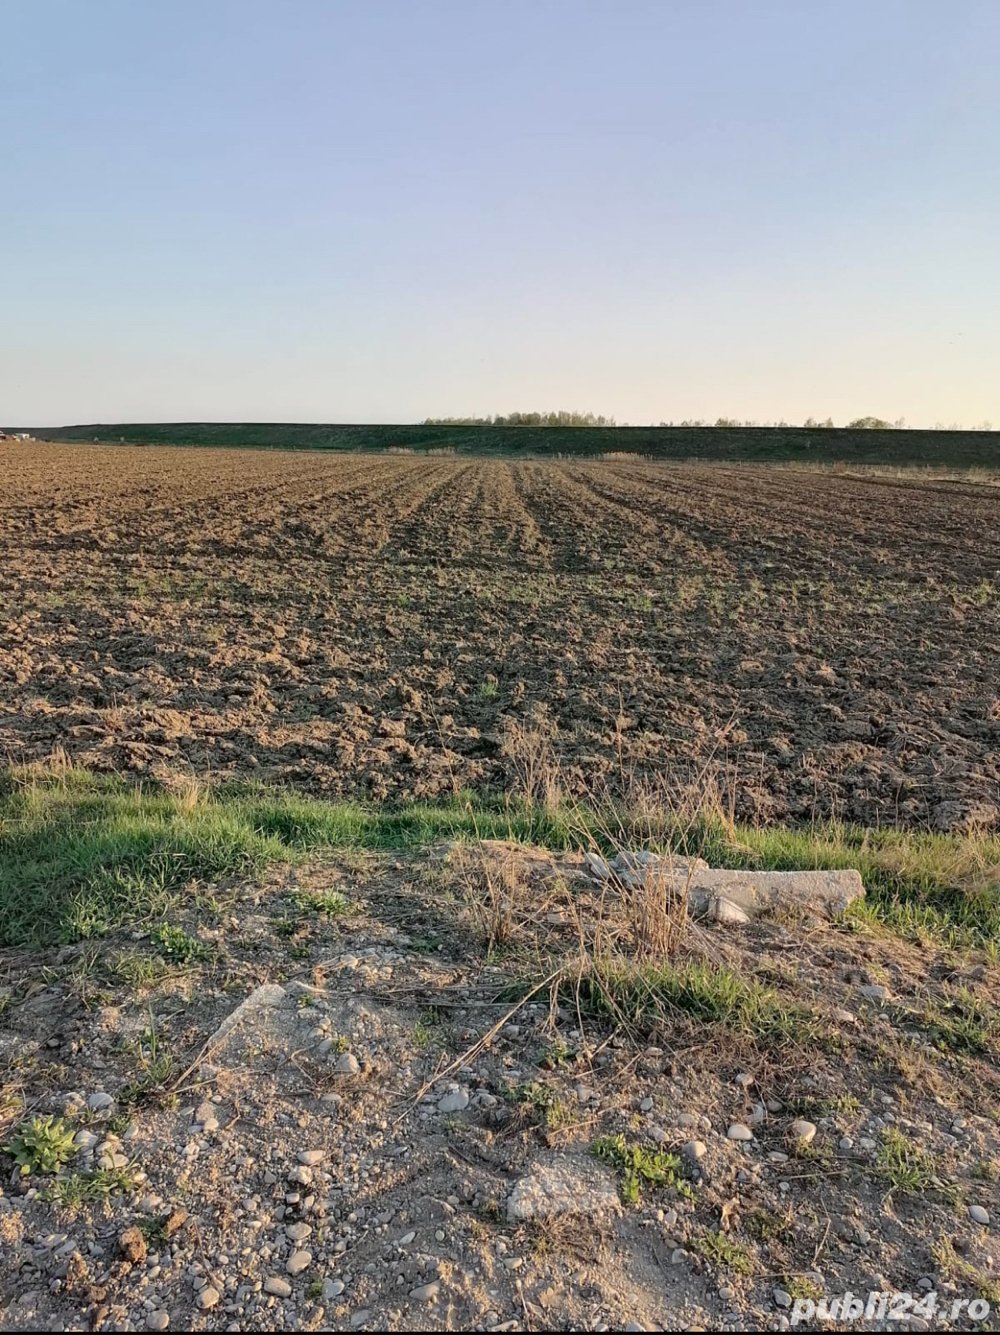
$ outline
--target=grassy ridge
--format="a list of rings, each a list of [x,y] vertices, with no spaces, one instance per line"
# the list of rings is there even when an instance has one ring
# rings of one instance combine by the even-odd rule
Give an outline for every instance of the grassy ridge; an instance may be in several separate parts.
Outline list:
[[[271,863],[294,862],[315,848],[406,849],[453,837],[504,837],[560,848],[603,843],[609,827],[629,833],[629,813],[598,813],[579,808],[551,810],[521,802],[485,805],[471,798],[450,803],[378,807],[325,802],[284,791],[244,786],[213,791],[195,784],[177,791],[132,786],[120,779],[67,768],[44,770],[35,768],[0,773],[0,946],[42,947],[89,937],[161,917],[207,884],[258,873]],[[650,846],[704,855],[713,866],[763,868],[857,867],[865,881],[868,899],[853,912],[859,926],[880,924],[911,937],[958,945],[995,942],[1000,936],[1000,840],[828,827],[800,831],[755,829],[709,820],[680,828],[669,814],[651,827],[647,811],[635,825],[635,838]]]
[[[1000,467],[1000,432],[913,430],[849,430],[845,428],[803,428],[629,427],[593,428],[255,423],[121,423],[35,428],[35,434],[47,440],[124,442],[137,444],[333,450],[444,449],[477,454],[554,456],[562,454],[592,456],[613,452],[637,453],[659,458],[917,464],[953,467]]]

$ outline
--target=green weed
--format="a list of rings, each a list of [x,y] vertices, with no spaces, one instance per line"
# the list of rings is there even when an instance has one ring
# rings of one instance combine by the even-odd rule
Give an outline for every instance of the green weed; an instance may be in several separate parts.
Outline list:
[[[694,1252],[714,1266],[740,1275],[752,1275],[756,1268],[753,1255],[746,1246],[734,1240],[727,1234],[717,1231],[705,1230],[693,1238],[689,1244]]]
[[[887,1128],[883,1133],[874,1164],[878,1174],[891,1190],[896,1190],[909,1194],[921,1193],[941,1185],[932,1159],[895,1128]]]
[[[54,1175],[65,1165],[75,1152],[73,1127],[61,1117],[49,1116],[35,1116],[23,1125],[5,1148],[7,1154],[13,1158],[22,1175]]]
[[[629,1204],[637,1204],[644,1186],[671,1187],[681,1196],[688,1197],[692,1195],[690,1185],[680,1176],[681,1160],[677,1155],[628,1143],[622,1134],[600,1138],[593,1143],[591,1151],[595,1157],[614,1166],[620,1175],[620,1187],[623,1200]]]

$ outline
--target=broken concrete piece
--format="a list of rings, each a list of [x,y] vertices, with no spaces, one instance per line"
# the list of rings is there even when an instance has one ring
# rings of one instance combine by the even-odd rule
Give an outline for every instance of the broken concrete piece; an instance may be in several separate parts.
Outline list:
[[[263,1011],[275,1009],[282,1006],[287,998],[287,993],[282,986],[275,984],[264,984],[255,989],[238,1007],[227,1016],[209,1041],[209,1047],[213,1049],[224,1041],[241,1025],[252,1023]]]
[[[611,873],[628,885],[640,885],[649,877],[665,877],[687,879],[698,873],[709,870],[708,862],[699,857],[689,857],[676,854],[659,854],[644,850],[620,852],[610,863]]]
[[[746,911],[729,899],[721,895],[715,897],[710,904],[708,916],[717,923],[737,926],[744,925],[750,921],[749,916]]]
[[[601,856],[591,851],[585,851],[584,856],[584,861],[588,869],[598,880],[608,880],[612,874],[610,864]]]
[[[223,1061],[227,1063],[237,1058],[239,1053],[249,1045],[259,1045],[274,1038],[280,1030],[294,1024],[296,1013],[284,988],[276,984],[264,984],[256,989],[225,1018],[206,1044],[201,1061],[203,1075],[207,1069],[206,1063]],[[281,1013],[287,1007],[289,1012],[287,1017]]]
[[[515,1184],[507,1203],[507,1219],[512,1223],[563,1216],[592,1216],[602,1213],[618,1213],[621,1207],[616,1183],[599,1165],[579,1156],[563,1156],[537,1160],[529,1173]]]
[[[690,911],[696,916],[706,916],[715,921],[738,924],[767,911],[790,906],[829,919],[843,912],[852,902],[865,894],[860,874],[854,869],[811,871],[758,871],[711,869],[703,858],[669,854],[660,854],[645,850],[625,850],[609,861],[592,851],[583,854],[586,869],[599,880],[613,882],[632,890],[658,881],[675,894],[688,893]]]
[[[843,912],[855,900],[864,896],[864,887],[859,873],[852,869],[829,871],[773,871],[699,870],[692,876],[689,889],[689,906],[692,914],[714,916],[716,903],[722,898],[751,917],[783,907],[793,906],[830,919]]]
[[[598,854],[591,852],[584,853],[584,862],[588,871],[600,881],[613,881],[628,888],[639,888],[655,880],[676,880],[683,886],[696,872],[708,870],[708,864],[701,858],[670,854],[660,854],[645,850],[619,852],[610,862]]]

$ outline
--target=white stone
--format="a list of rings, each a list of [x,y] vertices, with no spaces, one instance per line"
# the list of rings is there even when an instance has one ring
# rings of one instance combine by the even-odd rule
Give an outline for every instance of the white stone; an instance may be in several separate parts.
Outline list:
[[[739,1123],[734,1123],[729,1128],[727,1132],[727,1138],[732,1141],[743,1142],[749,1141],[753,1139],[753,1133],[750,1128],[743,1124]]]
[[[590,1160],[568,1155],[536,1160],[528,1174],[515,1184],[508,1201],[506,1218],[512,1223],[563,1216],[596,1216],[602,1213],[618,1213],[621,1208],[616,1184],[610,1175]]]
[[[203,1310],[208,1310],[213,1308],[219,1303],[221,1296],[218,1290],[213,1285],[207,1285],[198,1293],[197,1300],[198,1306]]]
[[[790,1138],[799,1144],[804,1145],[810,1144],[815,1137],[817,1129],[813,1123],[804,1119],[798,1119],[791,1124],[789,1131]]]
[[[989,1213],[984,1207],[977,1205],[971,1205],[968,1211],[970,1218],[976,1223],[985,1226],[990,1223],[990,1217]]]
[[[293,1252],[286,1265],[286,1269],[290,1275],[298,1275],[312,1263],[312,1253],[306,1250],[298,1250]]]
[[[281,1298],[288,1298],[292,1292],[292,1287],[288,1281],[279,1277],[269,1277],[264,1283],[264,1293]]]
[[[215,1106],[209,1102],[204,1102],[199,1106],[194,1115],[195,1123],[200,1124],[203,1131],[209,1133],[219,1130],[219,1122]]]
[[[470,1096],[468,1090],[458,1089],[445,1094],[438,1103],[438,1111],[445,1115],[461,1111],[468,1107]]]
[[[93,1112],[98,1112],[106,1110],[114,1104],[114,1098],[109,1094],[105,1092],[96,1092],[89,1097],[87,1101],[88,1108]]]
[[[437,1281],[433,1281],[415,1288],[411,1291],[410,1295],[414,1300],[424,1302],[433,1301],[437,1296],[440,1290],[440,1283]]]

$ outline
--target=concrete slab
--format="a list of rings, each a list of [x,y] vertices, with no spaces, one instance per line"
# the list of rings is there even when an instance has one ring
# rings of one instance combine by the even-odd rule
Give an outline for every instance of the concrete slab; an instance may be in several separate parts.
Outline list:
[[[621,1207],[617,1184],[609,1173],[591,1160],[578,1156],[566,1155],[536,1160],[527,1175],[516,1183],[508,1200],[507,1217],[509,1222],[518,1223],[534,1219],[542,1220],[563,1216],[592,1216],[620,1212]]]
[[[827,918],[833,918],[844,912],[851,903],[865,895],[860,873],[853,869],[797,871],[751,871],[716,869],[698,871],[692,876],[689,891],[691,912],[697,916],[711,913],[715,902],[721,897],[740,908],[751,917],[790,906],[802,909]]]

